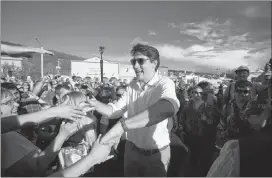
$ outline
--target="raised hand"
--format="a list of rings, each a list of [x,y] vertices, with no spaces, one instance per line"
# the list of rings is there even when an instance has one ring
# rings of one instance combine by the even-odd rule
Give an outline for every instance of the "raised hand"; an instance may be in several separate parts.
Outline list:
[[[67,97],[65,101],[60,105],[56,107],[51,108],[51,112],[53,112],[55,117],[63,118],[68,119],[73,121],[77,121],[77,119],[79,119],[83,118],[81,117],[86,115],[86,113],[82,111],[82,109],[68,105],[69,97]]]

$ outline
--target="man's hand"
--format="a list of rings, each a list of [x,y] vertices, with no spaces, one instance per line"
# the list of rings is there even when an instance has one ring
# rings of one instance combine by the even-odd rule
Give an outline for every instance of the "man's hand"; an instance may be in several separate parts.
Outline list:
[[[115,148],[117,148],[119,142],[121,137],[124,132],[123,128],[120,122],[118,122],[102,137],[101,142],[103,144],[115,144]]]
[[[92,147],[91,152],[90,150],[89,156],[93,157],[93,158],[97,164],[99,164],[113,158],[115,156],[111,155],[109,157],[109,155],[111,151],[111,146],[112,148],[113,144],[100,144],[101,140],[101,134],[100,134]]]
[[[53,112],[54,117],[56,117],[68,119],[73,121],[77,121],[77,119],[81,118],[81,117],[86,115],[86,113],[81,110],[83,109],[78,108],[68,105],[69,97],[67,97],[65,101],[60,105],[56,107],[51,108],[50,111]]]

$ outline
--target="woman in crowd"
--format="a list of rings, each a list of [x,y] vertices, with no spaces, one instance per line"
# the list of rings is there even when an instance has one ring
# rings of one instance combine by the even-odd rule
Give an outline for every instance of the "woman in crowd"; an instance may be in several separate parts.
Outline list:
[[[178,122],[182,124],[183,130],[185,134],[185,144],[189,147],[191,154],[191,160],[192,168],[197,169],[200,176],[205,176],[207,173],[212,162],[212,157],[214,149],[215,135],[216,122],[216,117],[214,114],[214,108],[209,105],[204,99],[204,92],[202,88],[198,86],[192,88],[191,96],[193,96],[189,102],[188,106],[185,107]]]
[[[75,91],[73,91],[63,96],[61,100],[64,101],[68,100],[67,105],[69,105],[86,109],[87,115],[81,118],[80,120],[76,121],[78,132],[70,137],[65,143],[65,147],[62,151],[62,153],[65,153],[66,150],[84,150],[84,152],[81,156],[81,157],[86,156],[87,153],[90,149],[95,141],[97,137],[96,132],[97,124],[97,120],[93,114],[91,113],[93,112],[88,112],[88,105],[85,101],[87,100],[86,96],[81,92]],[[74,156],[73,154],[63,154],[65,167],[69,166],[75,162],[72,157]],[[63,122],[62,125],[65,125],[65,122]]]
[[[72,134],[76,131],[76,125],[70,123],[62,127],[56,139],[43,151],[39,150],[37,147],[24,137],[18,133],[13,131],[5,133],[1,135],[1,143],[2,147],[1,152],[2,157],[1,158],[2,163],[1,165],[2,171],[2,175],[7,176],[44,176],[49,165],[55,157],[60,149],[65,140]],[[9,116],[14,113],[14,111],[18,106],[15,101],[12,93],[6,89],[1,88],[1,118]]]

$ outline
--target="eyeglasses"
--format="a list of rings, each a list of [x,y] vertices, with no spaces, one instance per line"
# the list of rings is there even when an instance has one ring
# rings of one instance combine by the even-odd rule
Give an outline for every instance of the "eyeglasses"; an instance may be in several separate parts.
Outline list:
[[[243,94],[241,93],[248,94],[250,93],[250,90],[236,90],[236,93]]]
[[[136,64],[136,60],[137,61],[139,65],[142,65],[148,60],[150,59],[138,58],[136,59],[131,59],[130,61],[133,66]]]

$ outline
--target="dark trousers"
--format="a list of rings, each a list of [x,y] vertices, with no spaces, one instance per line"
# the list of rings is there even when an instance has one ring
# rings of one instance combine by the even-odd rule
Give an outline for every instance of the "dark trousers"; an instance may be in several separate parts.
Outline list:
[[[213,155],[214,151],[214,142],[210,139],[206,137],[202,136],[194,135],[187,135],[185,139],[185,144],[189,147],[190,153],[190,160],[191,166],[190,171],[192,175],[189,176],[199,176],[204,177],[206,176],[209,169],[212,164]]]

